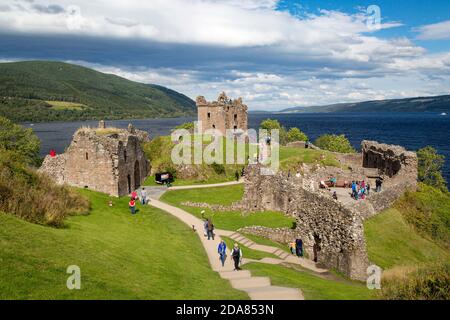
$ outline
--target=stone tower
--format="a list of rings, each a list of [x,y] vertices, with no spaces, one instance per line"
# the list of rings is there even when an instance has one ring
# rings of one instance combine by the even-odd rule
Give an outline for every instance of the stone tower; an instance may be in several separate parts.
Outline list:
[[[224,91],[218,97],[217,101],[207,102],[205,98],[202,96],[197,97],[196,102],[198,113],[198,121],[201,121],[202,125],[202,134],[205,130],[212,129],[218,129],[224,136],[227,129],[230,129],[238,131],[246,131],[248,128],[248,115],[247,106],[242,103],[242,98],[235,99],[233,100],[228,98]]]

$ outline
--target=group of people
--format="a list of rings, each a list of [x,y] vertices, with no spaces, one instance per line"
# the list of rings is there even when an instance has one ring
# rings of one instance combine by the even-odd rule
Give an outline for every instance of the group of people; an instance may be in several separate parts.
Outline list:
[[[298,257],[302,257],[303,255],[303,244],[301,239],[296,239],[296,240],[290,243],[290,249],[291,253],[298,256]]]
[[[233,260],[234,264],[234,271],[241,270],[240,265],[242,261],[242,251],[238,244],[236,243],[235,243],[233,248],[231,251],[231,256]],[[218,250],[219,258],[222,264],[222,267],[224,267],[226,258],[227,256],[227,247],[225,241],[221,240],[221,241],[218,246]]]
[[[138,193],[135,191],[134,190],[131,194],[129,203],[129,207],[131,214],[136,214],[136,201],[138,201],[139,200]],[[144,205],[148,203],[147,194],[147,192],[144,187],[143,187],[140,192],[140,200],[141,204]]]
[[[365,199],[365,197],[369,195],[370,191],[371,188],[370,183],[366,183],[363,179],[363,181],[352,181],[351,187],[352,191],[352,198],[356,200],[361,199]]]

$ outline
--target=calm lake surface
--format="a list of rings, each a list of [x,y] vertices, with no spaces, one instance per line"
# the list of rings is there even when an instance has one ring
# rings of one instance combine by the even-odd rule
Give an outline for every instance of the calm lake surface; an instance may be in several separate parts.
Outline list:
[[[345,134],[356,149],[360,150],[360,142],[365,139],[391,144],[396,144],[404,146],[409,150],[416,150],[427,145],[431,145],[447,158],[444,170],[444,177],[450,182],[450,116],[444,116],[434,113],[333,113],[315,114],[249,114],[249,128],[257,128],[261,121],[270,117],[279,120],[285,127],[289,128],[294,126],[298,127],[308,135],[311,141],[324,133]],[[39,123],[34,124],[26,123],[24,125],[33,129],[41,140],[41,155],[45,155],[53,148],[60,154],[69,145],[75,130],[81,126],[97,126],[98,121],[75,121],[73,122],[61,122]],[[194,118],[171,118],[165,119],[128,120],[106,121],[107,125],[125,128],[131,122],[136,128],[148,131],[152,137],[169,134],[172,128],[185,122],[195,120]]]

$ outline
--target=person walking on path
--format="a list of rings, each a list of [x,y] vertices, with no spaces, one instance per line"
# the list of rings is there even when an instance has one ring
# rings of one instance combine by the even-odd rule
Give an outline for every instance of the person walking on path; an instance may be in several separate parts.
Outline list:
[[[220,260],[222,264],[222,266],[223,268],[225,263],[226,257],[226,248],[227,250],[226,244],[222,239],[218,246],[218,251]]]
[[[136,206],[135,199],[133,198],[131,198],[129,202],[129,208],[132,215],[133,213],[133,216],[136,212]]]
[[[378,177],[376,180],[376,192],[381,192],[382,180]]]
[[[290,250],[292,254],[295,254],[296,252],[296,245],[295,241],[292,241],[290,244]]]
[[[208,218],[207,223],[207,233],[208,239],[209,241],[211,237],[213,241],[214,239],[214,226],[210,218],[209,220]]]
[[[141,201],[143,205],[147,204],[147,192],[144,187],[143,187],[141,191]]]
[[[234,261],[234,271],[241,270],[241,269],[239,266],[240,263],[242,258],[242,251],[237,243],[235,243],[232,252],[232,257]]]
[[[296,242],[296,254],[298,257],[302,257],[303,255],[302,241],[301,239],[297,239]]]

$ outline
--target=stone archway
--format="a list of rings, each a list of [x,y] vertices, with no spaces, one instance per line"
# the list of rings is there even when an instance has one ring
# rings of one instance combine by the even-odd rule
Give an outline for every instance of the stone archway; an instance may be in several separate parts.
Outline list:
[[[134,167],[134,188],[135,190],[139,188],[141,184],[141,178],[140,169],[140,165],[138,160],[136,160]]]

